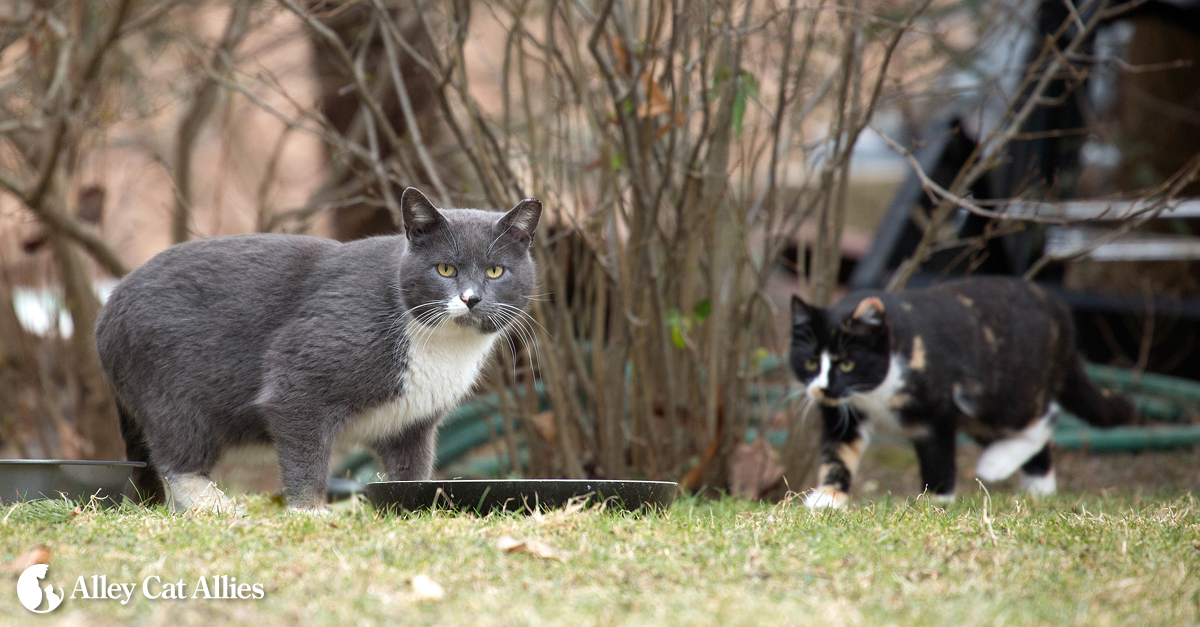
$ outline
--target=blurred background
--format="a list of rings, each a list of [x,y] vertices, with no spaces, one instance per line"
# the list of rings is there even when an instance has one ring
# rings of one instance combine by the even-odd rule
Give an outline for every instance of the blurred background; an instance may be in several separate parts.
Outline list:
[[[1081,345],[1104,385],[1133,393],[1159,428],[1098,435],[1066,420],[1055,438],[1068,457],[1065,485],[1110,485],[1139,467],[1148,486],[1194,485],[1200,413],[1200,36],[1200,1],[624,0],[210,0],[8,0],[0,15],[0,457],[124,459],[116,415],[95,355],[92,330],[99,307],[120,277],[171,244],[200,237],[254,232],[309,233],[345,240],[396,232],[399,192],[413,184],[442,206],[506,209],[523,197],[538,196],[547,208],[534,250],[542,274],[531,322],[504,341],[471,403],[450,416],[439,440],[440,475],[678,479],[686,487],[772,498],[810,485],[818,420],[800,414],[798,391],[786,366],[790,294],[824,305],[857,288],[899,289],[974,272],[1026,276],[1064,297],[1074,309]],[[884,447],[862,490],[911,492],[917,484],[910,451]],[[275,463],[250,459],[226,463],[220,478],[245,489],[279,489]],[[1097,451],[1178,450],[1120,465],[1121,476],[1097,474]],[[378,471],[368,454],[342,451],[334,474],[362,481]]]

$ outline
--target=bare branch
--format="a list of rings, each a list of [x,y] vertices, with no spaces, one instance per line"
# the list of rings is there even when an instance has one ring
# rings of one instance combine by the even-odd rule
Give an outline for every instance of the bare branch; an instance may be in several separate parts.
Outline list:
[[[919,179],[926,191],[940,202],[949,201],[955,206],[988,219],[1021,221],[1042,224],[1065,225],[1098,220],[1131,220],[1157,214],[1171,209],[1180,191],[1200,173],[1200,158],[1193,159],[1192,163],[1158,189],[1148,191],[1128,211],[1106,215],[1102,212],[1090,217],[1064,217],[1046,218],[1038,215],[1041,211],[1067,213],[1056,208],[1070,206],[1068,202],[1052,203],[1047,202],[1029,203],[1017,199],[991,200],[991,204],[1004,205],[1005,209],[998,210],[988,209],[971,199],[951,192],[934,181],[924,170],[915,156],[873,124],[873,129],[890,148],[903,156]],[[1150,200],[1162,192],[1166,192],[1166,197],[1155,200]],[[1108,207],[1114,207],[1116,203],[1109,203]]]
[[[1053,81],[1058,79],[1060,70],[1085,42],[1100,23],[1108,0],[1089,0],[1088,5],[1097,5],[1098,9],[1081,29],[1076,30],[1066,47],[1059,50],[1055,42],[1074,22],[1069,19],[1044,44],[1040,55],[1031,64],[1017,93],[1026,94],[1019,107],[1011,103],[1001,124],[986,137],[981,139],[946,191],[954,196],[962,199],[981,177],[997,164],[1007,146],[1040,104],[1040,100]],[[945,197],[935,208],[931,219],[913,253],[893,275],[887,286],[889,291],[903,288],[927,257],[942,223],[950,216],[957,205],[950,197]]]
[[[384,42],[391,78],[404,116],[408,134],[411,138],[419,158],[431,182],[439,194],[443,206],[453,206],[449,194],[441,179],[424,143],[408,92],[400,70],[400,64],[393,41],[395,29],[381,0],[371,0],[377,12],[377,18],[382,25],[382,38]]]
[[[123,263],[94,230],[46,203],[46,197],[55,175],[64,149],[69,128],[69,120],[99,76],[103,59],[121,35],[121,29],[132,0],[122,0],[117,6],[99,43],[85,63],[78,86],[66,107],[55,114],[47,143],[48,150],[33,184],[20,197],[23,204],[54,232],[69,237],[84,248],[98,263],[115,276],[122,276],[128,272]],[[5,187],[13,191],[19,190],[21,186],[12,181],[5,181]]]
[[[192,98],[190,107],[184,115],[177,132],[173,175],[176,189],[175,202],[172,217],[172,241],[177,244],[189,239],[189,220],[192,202],[192,159],[194,144],[204,124],[216,105],[218,94],[219,84],[209,79],[202,79]],[[209,73],[226,74],[233,65],[231,56],[246,34],[253,2],[234,2],[226,28],[214,51],[206,69]]]

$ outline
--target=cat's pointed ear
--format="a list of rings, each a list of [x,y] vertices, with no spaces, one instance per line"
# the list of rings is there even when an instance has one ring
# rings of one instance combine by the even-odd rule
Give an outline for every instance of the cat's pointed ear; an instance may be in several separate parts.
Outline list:
[[[885,325],[885,309],[881,300],[876,297],[868,297],[859,302],[854,311],[844,324],[847,331],[862,335],[873,333],[883,329]]]
[[[415,188],[409,186],[403,193],[401,199],[401,205],[406,237],[411,240],[438,228],[446,223],[445,218],[421,192]]]
[[[521,201],[500,219],[497,225],[500,233],[500,237],[513,237],[527,246],[531,243],[539,223],[542,211],[542,205],[539,199],[529,198]]]
[[[799,296],[793,294],[791,298],[791,304],[792,324],[794,327],[807,325],[811,324],[813,315],[810,306],[805,303]]]

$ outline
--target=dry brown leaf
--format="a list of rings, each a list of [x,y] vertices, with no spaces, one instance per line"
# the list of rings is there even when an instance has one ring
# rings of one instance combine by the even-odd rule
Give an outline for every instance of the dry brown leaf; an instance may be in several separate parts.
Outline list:
[[[411,584],[414,598],[419,601],[427,601],[440,600],[445,597],[445,591],[443,587],[424,574],[416,575],[411,581]]]
[[[784,469],[774,448],[763,438],[759,438],[750,444],[740,444],[736,446],[730,460],[730,492],[744,498],[755,499],[762,495],[763,491],[782,479]]]
[[[630,73],[630,65],[628,56],[618,37],[614,36],[610,36],[610,41],[617,68],[623,75],[628,76]]]
[[[647,99],[639,108],[638,117],[651,117],[671,112],[671,102],[666,96],[656,81],[655,82],[648,71],[641,76]]]
[[[554,443],[556,435],[555,415],[550,411],[546,411],[535,415],[532,419],[532,424],[539,435],[548,442]]]
[[[655,137],[655,141],[660,140],[672,127],[672,123],[668,122],[661,126],[656,132]],[[680,127],[684,125],[685,119],[683,113],[677,114],[674,126]]]
[[[36,564],[50,564],[51,553],[47,547],[39,546],[26,553],[15,558],[7,567],[8,571],[19,573]]]
[[[544,559],[551,559],[565,561],[570,555],[540,540],[533,538],[517,540],[507,535],[500,538],[497,543],[498,547],[508,553],[526,553]]]

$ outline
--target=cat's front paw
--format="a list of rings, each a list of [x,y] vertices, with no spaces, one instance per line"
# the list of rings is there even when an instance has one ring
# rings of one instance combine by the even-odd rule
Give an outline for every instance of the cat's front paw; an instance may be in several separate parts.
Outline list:
[[[187,513],[204,513],[230,515],[241,517],[247,516],[244,506],[227,496],[206,476],[194,474],[183,474],[164,477],[163,481],[168,494],[167,503],[169,511],[174,514]]]
[[[1057,485],[1055,473],[1052,468],[1048,473],[1039,476],[1025,473],[1021,473],[1020,484],[1031,496],[1045,496],[1054,494],[1057,490]]]
[[[811,491],[805,498],[804,505],[811,509],[838,509],[846,507],[849,501],[849,495],[845,492],[840,491],[831,486],[822,486]]]

